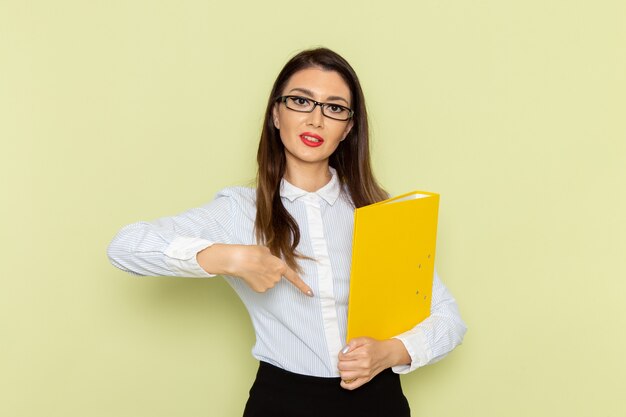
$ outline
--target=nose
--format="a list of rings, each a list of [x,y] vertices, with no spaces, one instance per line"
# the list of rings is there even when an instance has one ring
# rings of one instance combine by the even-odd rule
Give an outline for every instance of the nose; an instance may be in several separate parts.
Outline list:
[[[308,120],[309,124],[310,124],[316,127],[323,127],[324,117],[321,105],[317,104],[313,110],[309,115]]]

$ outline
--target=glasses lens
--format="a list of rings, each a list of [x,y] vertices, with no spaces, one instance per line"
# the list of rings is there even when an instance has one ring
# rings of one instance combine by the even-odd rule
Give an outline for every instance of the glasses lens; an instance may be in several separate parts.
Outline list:
[[[349,119],[350,115],[350,110],[345,107],[338,105],[328,104],[323,105],[323,112],[325,116],[338,120],[345,120]]]
[[[285,98],[285,103],[288,108],[296,111],[307,112],[311,111],[314,107],[314,103],[310,100],[303,97],[290,96]]]

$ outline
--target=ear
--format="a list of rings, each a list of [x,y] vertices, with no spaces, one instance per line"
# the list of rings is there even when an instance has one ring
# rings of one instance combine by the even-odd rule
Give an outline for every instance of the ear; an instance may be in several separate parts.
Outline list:
[[[343,141],[347,136],[353,126],[354,122],[351,118],[343,133],[341,141]]]
[[[274,126],[277,128],[275,129],[280,129],[279,124],[278,110],[278,106],[275,104],[273,107],[272,111],[272,115]]]

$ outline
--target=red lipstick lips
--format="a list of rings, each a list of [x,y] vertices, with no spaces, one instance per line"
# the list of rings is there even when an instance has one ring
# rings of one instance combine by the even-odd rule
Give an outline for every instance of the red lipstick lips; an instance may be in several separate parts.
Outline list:
[[[315,134],[310,132],[305,132],[300,135],[301,140],[304,144],[310,147],[316,147],[321,146],[324,141],[324,139],[318,135]]]

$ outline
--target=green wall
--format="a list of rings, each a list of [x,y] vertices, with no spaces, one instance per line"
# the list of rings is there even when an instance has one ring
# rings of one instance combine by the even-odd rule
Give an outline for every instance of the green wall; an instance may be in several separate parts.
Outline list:
[[[134,278],[108,264],[106,246],[122,225],[173,214],[209,202],[221,187],[249,183],[255,175],[255,153],[265,100],[275,76],[287,59],[301,49],[324,44],[345,56],[358,71],[368,100],[373,138],[374,167],[380,181],[394,194],[418,188],[442,194],[437,259],[439,274],[456,297],[469,329],[464,343],[446,359],[402,378],[415,416],[625,416],[626,280],[626,4],[622,1],[348,1],[276,2],[1,0],[0,5],[0,180],[1,191],[0,412],[1,416],[102,417],[240,416],[257,365],[249,353],[255,337],[242,303],[221,279]]]

